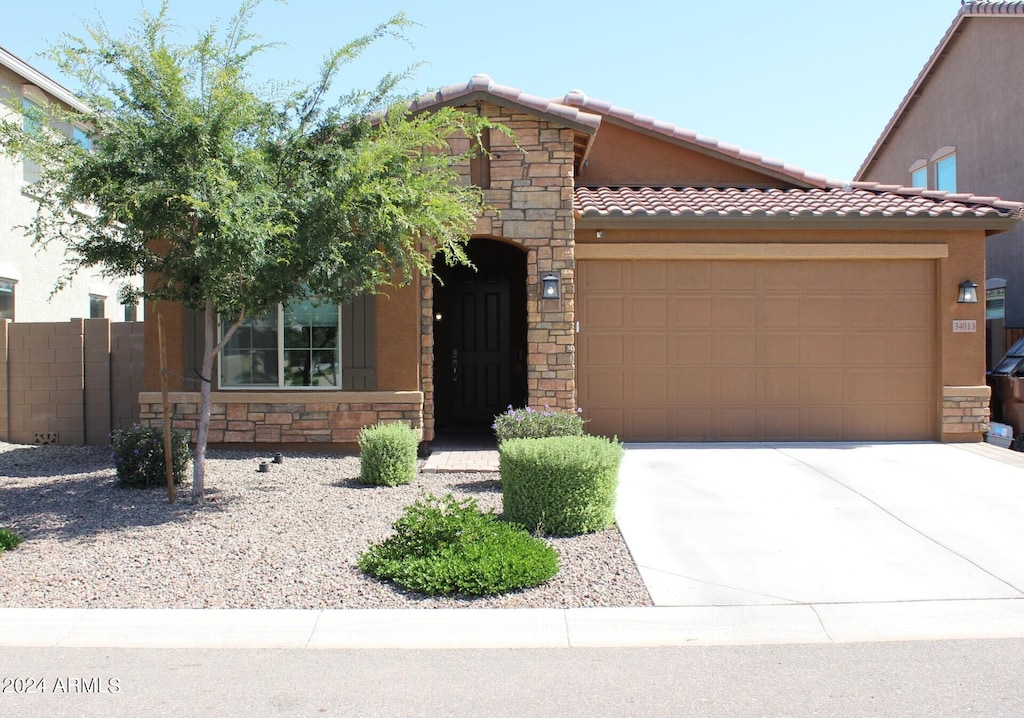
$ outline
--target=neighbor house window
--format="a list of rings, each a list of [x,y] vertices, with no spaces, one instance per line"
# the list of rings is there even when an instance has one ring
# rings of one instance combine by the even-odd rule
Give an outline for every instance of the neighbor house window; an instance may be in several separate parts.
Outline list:
[[[14,301],[15,297],[14,286],[14,282],[0,279],[0,319],[7,319],[14,320]]]
[[[991,278],[986,283],[986,319],[1003,319],[1005,315],[1005,302],[1006,280],[999,278]]]
[[[928,188],[928,169],[926,160],[920,160],[910,167],[911,187],[920,188]]]
[[[124,311],[124,322],[136,322],[138,317],[138,305],[133,303],[134,304],[127,304],[123,305]]]
[[[22,101],[23,117],[23,128],[25,132],[35,134],[41,131],[45,118],[42,107],[38,104],[24,97]],[[25,182],[32,183],[38,181],[40,177],[40,166],[36,161],[26,158],[23,162],[23,178]]]
[[[87,150],[91,150],[92,146],[92,141],[87,132],[80,128],[74,127],[72,131],[72,137],[75,143]]]
[[[938,160],[935,165],[936,171],[936,189],[956,193],[956,154],[950,154]]]
[[[90,318],[102,318],[106,317],[105,308],[106,297],[94,294],[90,294],[89,303],[90,301]]]
[[[238,328],[222,351],[220,358],[220,387],[258,387],[267,388],[340,387],[340,315],[338,305],[328,301],[303,300],[280,306],[268,315],[247,320]],[[222,322],[222,328],[227,322],[226,317]]]

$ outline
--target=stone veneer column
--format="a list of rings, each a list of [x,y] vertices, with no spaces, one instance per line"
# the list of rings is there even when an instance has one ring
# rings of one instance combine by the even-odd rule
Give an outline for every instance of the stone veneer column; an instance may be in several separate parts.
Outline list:
[[[560,127],[535,116],[484,103],[480,109],[485,115],[513,130],[520,148],[499,132],[491,132],[490,187],[484,190],[485,200],[491,209],[476,221],[475,236],[499,239],[516,244],[527,252],[527,323],[528,402],[533,406],[573,410],[576,405],[575,334],[574,217],[572,208],[574,176],[573,130]],[[433,386],[432,291],[428,281],[423,286],[422,325],[423,347],[422,368],[427,410],[430,414],[428,434],[433,430]],[[561,298],[556,300],[541,299],[541,279],[549,274],[554,274],[560,278]],[[455,139],[452,144],[456,153],[468,149],[468,141]],[[464,173],[468,182],[468,164]]]
[[[984,433],[988,431],[989,427],[991,389],[987,386],[944,386],[943,391],[942,420],[942,439],[948,442],[979,441]]]

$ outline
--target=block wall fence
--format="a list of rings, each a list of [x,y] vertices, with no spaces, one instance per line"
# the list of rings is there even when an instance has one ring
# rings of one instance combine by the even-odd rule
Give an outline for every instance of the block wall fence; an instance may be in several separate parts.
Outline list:
[[[143,323],[112,323],[109,319],[73,319],[67,322],[14,322],[0,319],[0,440],[20,444],[56,443],[74,445],[106,445],[112,430],[133,425],[139,417],[138,395],[142,388],[143,370]]]

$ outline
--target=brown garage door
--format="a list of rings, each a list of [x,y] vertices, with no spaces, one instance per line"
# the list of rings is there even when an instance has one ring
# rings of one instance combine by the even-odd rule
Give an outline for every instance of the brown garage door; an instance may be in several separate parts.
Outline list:
[[[935,438],[937,426],[935,268],[931,261],[580,261],[577,273],[579,306],[578,367],[579,404],[590,420],[589,431],[635,441],[652,440],[902,440]]]

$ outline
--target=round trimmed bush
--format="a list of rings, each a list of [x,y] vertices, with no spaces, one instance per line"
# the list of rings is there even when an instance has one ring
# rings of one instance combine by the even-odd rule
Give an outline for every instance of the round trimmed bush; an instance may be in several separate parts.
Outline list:
[[[558,572],[558,553],[541,539],[531,536],[520,527],[499,520],[493,512],[482,513],[473,499],[459,501],[449,494],[440,498],[429,496],[407,507],[404,514],[393,525],[394,535],[367,550],[359,559],[359,566],[365,572],[417,592],[429,595],[447,594],[490,595],[535,586],[548,580]]]
[[[533,439],[510,439],[499,444],[501,480],[505,519],[524,525],[527,530],[555,535],[572,535],[603,530],[614,524],[615,495],[623,449],[618,441],[594,436],[571,436]]]

